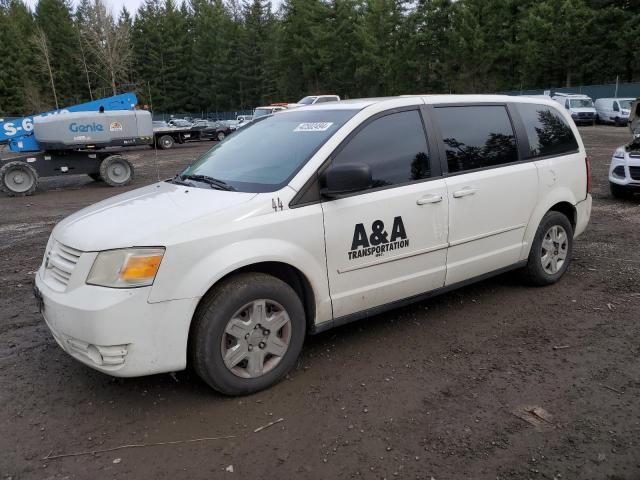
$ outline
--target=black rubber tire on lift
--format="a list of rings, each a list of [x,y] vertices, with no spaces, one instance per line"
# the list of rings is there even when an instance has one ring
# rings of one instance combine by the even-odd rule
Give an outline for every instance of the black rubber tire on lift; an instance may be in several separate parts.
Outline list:
[[[132,165],[124,156],[118,155],[111,155],[102,160],[100,167],[100,177],[104,182],[113,187],[120,187],[128,185],[133,180],[134,174],[134,169]]]
[[[159,137],[157,141],[157,144],[160,149],[165,150],[170,149],[173,147],[174,143],[174,138],[170,135],[164,135],[160,137]]]
[[[623,186],[610,182],[610,190],[613,197],[620,199],[628,199],[633,196],[633,192],[627,188]]]
[[[567,270],[571,261],[573,245],[573,228],[568,218],[562,213],[555,211],[550,211],[545,214],[540,223],[533,240],[527,264],[524,268],[524,273],[527,281],[531,284],[538,286],[543,286],[552,284],[557,282]],[[542,243],[547,232],[554,226],[558,226],[563,228],[567,236],[567,247],[566,258],[559,270],[553,274],[545,271],[542,265]]]
[[[0,168],[0,190],[13,197],[24,196],[28,196],[33,194],[37,188],[39,177],[36,171],[32,166],[25,162],[19,161],[13,161],[5,164]],[[22,186],[22,184],[26,179],[27,183]]]
[[[288,284],[270,275],[250,272],[239,274],[229,278],[206,294],[197,309],[193,319],[189,336],[189,348],[190,362],[197,374],[210,386],[221,393],[228,395],[244,395],[253,393],[269,387],[280,381],[295,365],[303,346],[305,336],[306,324],[304,308],[298,295]],[[222,342],[228,322],[237,311],[247,304],[260,299],[272,300],[280,304],[290,317],[291,335],[288,348],[277,365],[261,376],[253,378],[241,378],[228,369],[223,360]]]

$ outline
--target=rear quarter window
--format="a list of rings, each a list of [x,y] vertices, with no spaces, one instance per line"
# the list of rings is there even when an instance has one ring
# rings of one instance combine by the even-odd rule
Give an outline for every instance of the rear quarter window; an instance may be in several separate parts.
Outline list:
[[[555,109],[546,105],[532,104],[517,104],[517,109],[523,122],[527,135],[529,146],[529,154],[528,158],[532,158],[573,153],[579,150],[578,143],[571,128],[562,115]]]
[[[442,135],[442,139],[447,161],[449,173],[493,167],[518,161],[518,153],[514,132],[505,106],[475,105],[471,106],[457,106],[435,107],[434,116]]]

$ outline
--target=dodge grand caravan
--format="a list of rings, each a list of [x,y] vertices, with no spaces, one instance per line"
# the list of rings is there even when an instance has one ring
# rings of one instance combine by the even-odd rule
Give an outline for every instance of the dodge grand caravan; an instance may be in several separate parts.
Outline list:
[[[73,214],[54,227],[36,281],[36,293],[46,322],[60,346],[79,361],[113,376],[136,376],[181,370],[189,363],[210,386],[226,394],[247,394],[273,385],[295,365],[306,335],[362,318],[512,269],[521,269],[535,286],[557,282],[569,267],[574,239],[585,230],[591,211],[589,165],[580,136],[568,113],[553,101],[499,96],[409,96],[384,99],[366,99],[287,110],[261,119],[215,146],[174,178],[114,197]]]

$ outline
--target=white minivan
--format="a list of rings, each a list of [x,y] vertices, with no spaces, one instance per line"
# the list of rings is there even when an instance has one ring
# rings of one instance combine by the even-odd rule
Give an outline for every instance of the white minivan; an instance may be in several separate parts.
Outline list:
[[[629,118],[631,107],[635,99],[633,98],[600,98],[595,101],[596,117],[596,122],[601,123],[612,123],[618,126],[625,126],[629,122]]]
[[[271,386],[295,366],[306,335],[357,320],[512,269],[521,269],[534,285],[549,285],[559,280],[570,264],[574,239],[584,231],[590,217],[591,205],[589,164],[579,133],[568,114],[551,101],[513,97],[472,95],[468,96],[414,96],[357,100],[298,108],[258,119],[218,144],[174,178],[110,198],[71,215],[53,229],[34,287],[44,318],[59,345],[77,360],[113,376],[137,376],[184,369],[188,363],[212,387],[226,394],[246,394]]]

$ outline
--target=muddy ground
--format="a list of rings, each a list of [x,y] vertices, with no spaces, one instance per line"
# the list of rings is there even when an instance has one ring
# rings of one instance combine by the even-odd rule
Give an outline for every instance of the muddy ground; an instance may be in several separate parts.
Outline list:
[[[309,338],[297,368],[278,386],[246,398],[225,398],[211,391],[192,374],[185,372],[134,379],[112,379],[73,360],[55,344],[37,311],[31,291],[33,274],[40,264],[47,237],[56,222],[81,207],[120,192],[82,176],[43,181],[34,197],[0,199],[0,479],[233,479],[343,478],[510,479],[640,479],[640,198],[623,202],[610,197],[606,173],[613,149],[628,140],[628,130],[602,126],[581,129],[594,167],[594,210],[588,231],[576,242],[572,267],[559,284],[544,288],[525,287],[514,274],[504,275],[449,294]],[[158,153],[156,169],[152,150],[137,150],[135,188],[174,174],[211,144],[193,144]],[[109,448],[127,444],[144,444],[226,436],[233,438],[118,450],[106,453],[42,460],[47,456]],[[281,418],[281,422],[256,434],[253,429]]]

